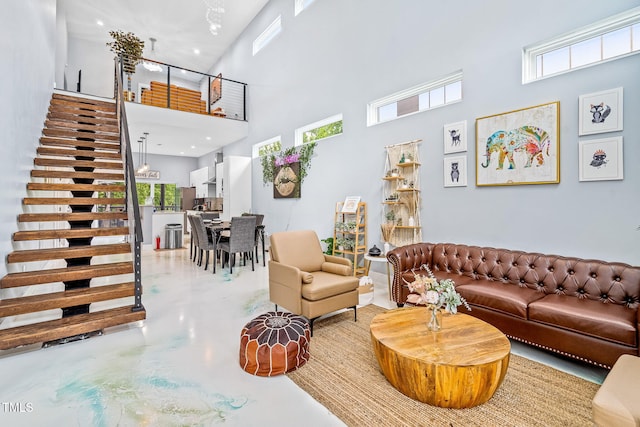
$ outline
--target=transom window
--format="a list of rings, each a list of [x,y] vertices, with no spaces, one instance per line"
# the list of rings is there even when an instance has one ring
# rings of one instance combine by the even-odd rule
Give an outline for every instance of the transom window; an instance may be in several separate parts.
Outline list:
[[[640,7],[638,7],[571,32],[540,43],[528,46],[523,49],[523,84],[582,68],[617,59],[640,52]]]
[[[279,15],[253,42],[253,54],[254,56],[263,48],[270,43],[272,39],[276,37],[276,35],[280,33],[282,28],[281,25],[281,16]]]
[[[327,118],[307,125],[295,130],[295,147],[309,142],[316,141],[338,135],[343,133],[343,121],[342,114],[338,114]]]
[[[294,5],[294,12],[295,16],[296,16],[303,11],[310,5],[315,1],[313,0],[295,0]]]
[[[281,141],[281,135],[271,138],[262,142],[253,145],[252,150],[252,158],[258,158],[274,152],[279,152],[282,150]]]
[[[445,77],[410,88],[371,102],[367,106],[367,126],[369,126],[439,107],[462,100],[462,70]]]

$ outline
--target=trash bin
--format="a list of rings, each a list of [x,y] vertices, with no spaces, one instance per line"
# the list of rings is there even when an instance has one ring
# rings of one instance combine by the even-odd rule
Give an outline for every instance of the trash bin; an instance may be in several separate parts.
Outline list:
[[[182,224],[175,223],[173,224],[167,224],[165,227],[165,249],[172,249],[181,248],[183,243],[182,241],[183,229]]]

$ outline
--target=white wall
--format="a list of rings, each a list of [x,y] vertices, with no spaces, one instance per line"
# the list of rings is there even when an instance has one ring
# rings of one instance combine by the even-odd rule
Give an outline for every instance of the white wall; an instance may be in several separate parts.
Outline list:
[[[56,27],[56,40],[55,63],[55,87],[64,90],[76,90],[75,85],[72,89],[66,82],[67,51],[68,47],[68,32],[66,14],[61,12],[59,6],[61,0],[57,0]]]
[[[367,3],[326,0],[313,3],[310,8],[294,18],[292,1],[271,0],[213,70],[249,84],[249,137],[224,149],[225,155],[250,155],[253,144],[281,134],[284,148],[293,144],[294,129],[341,112],[344,117],[344,135],[319,143],[299,200],[273,199],[271,186],[263,187],[259,161],[253,160],[253,210],[266,214],[265,223],[270,231],[308,228],[316,230],[321,238],[331,235],[334,205],[348,195],[359,195],[369,204],[368,245],[380,244],[381,195],[385,145],[421,138],[422,223],[424,241],[465,243],[619,261],[640,265],[640,232],[635,230],[640,222],[640,170],[634,163],[640,156],[640,121],[632,119],[640,113],[640,54],[527,85],[521,83],[521,48],[580,27],[636,6],[633,0],[606,2],[598,0],[540,0],[533,5],[521,2],[456,0],[441,2],[371,0]],[[560,100],[561,133],[560,138],[561,184],[500,187],[475,187],[475,118]],[[624,86],[624,131],[625,179],[621,181],[578,182],[578,131],[577,105],[579,95]],[[366,104],[378,98],[463,69],[463,102],[371,127],[366,127]],[[468,187],[443,188],[443,125],[462,120],[468,121]],[[252,42],[280,13],[284,31],[255,56],[251,55]]]
[[[114,55],[104,43],[85,40],[69,35],[68,38],[67,78],[68,88],[71,91],[77,91],[78,71],[82,69],[81,88],[81,92],[84,93],[99,96],[113,98],[114,90]]]
[[[160,180],[150,179],[138,179],[139,182],[147,182],[159,184],[164,183],[170,184],[174,183],[179,187],[189,187],[189,173],[193,170],[198,169],[198,158],[159,155],[155,154],[148,154],[147,158],[150,169],[160,171]],[[138,166],[138,153],[133,153],[134,163]]]
[[[16,216],[23,211],[22,200],[26,195],[26,188],[42,129],[53,88],[55,66],[56,0],[12,0],[3,4],[3,12],[0,16],[0,36],[4,65],[0,72],[0,137],[1,144],[4,148],[0,161],[0,198],[2,205],[0,212],[0,243],[3,259],[12,249],[11,236],[18,228]],[[13,268],[2,262],[0,266],[0,277]],[[7,297],[12,293],[4,291],[0,297]]]

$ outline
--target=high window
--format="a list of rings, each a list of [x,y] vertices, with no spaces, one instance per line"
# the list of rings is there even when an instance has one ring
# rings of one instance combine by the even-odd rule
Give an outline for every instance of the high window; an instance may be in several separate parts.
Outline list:
[[[338,135],[343,133],[343,121],[342,114],[338,114],[304,126],[295,130],[295,147],[309,142],[316,141]]]
[[[282,150],[281,141],[281,136],[278,136],[253,145],[252,150],[252,158],[256,158],[264,156],[271,153],[279,152]]]
[[[313,0],[295,0],[294,5],[294,13],[296,16],[304,10],[315,1]]]
[[[282,28],[281,25],[281,16],[279,15],[253,42],[253,54],[254,56],[263,48],[270,43],[272,39],[276,37],[276,35],[280,33]]]
[[[527,83],[548,77],[561,74],[582,68],[617,59],[640,52],[640,7],[638,7],[579,29],[540,43],[528,46],[523,49],[523,83]]]
[[[443,78],[422,84],[390,95],[371,102],[367,106],[367,126],[369,126],[403,117],[411,114],[436,108],[462,100],[462,71],[459,71]]]

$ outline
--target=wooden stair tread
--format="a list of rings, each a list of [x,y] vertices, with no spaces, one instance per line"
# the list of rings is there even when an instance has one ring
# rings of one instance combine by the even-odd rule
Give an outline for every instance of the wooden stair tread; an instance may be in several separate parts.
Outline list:
[[[146,312],[143,307],[140,311],[133,311],[135,306],[131,305],[85,314],[80,314],[63,318],[0,330],[0,349],[8,349],[30,344],[50,341],[99,330],[110,327],[146,319]]]
[[[74,112],[52,110],[47,115],[47,119],[66,121],[77,123],[79,122],[84,123],[89,123],[101,125],[105,125],[118,126],[118,122],[116,116],[112,117],[93,117],[91,113],[85,115],[81,110],[77,110]]]
[[[18,215],[18,222],[36,222],[59,221],[82,221],[105,220],[127,220],[128,218],[127,212],[58,212],[53,213],[27,213]]]
[[[68,99],[52,98],[50,102],[50,106],[53,107],[61,106],[64,107],[72,107],[88,111],[98,111],[111,112],[115,113],[116,109],[116,105],[115,102],[101,102],[97,101],[91,102],[87,102],[83,100],[73,99]]]
[[[128,243],[120,243],[116,244],[86,245],[79,246],[43,249],[18,250],[9,253],[6,259],[7,263],[26,262],[61,259],[70,259],[91,257],[98,256],[131,253],[131,245]]]
[[[34,183],[32,182],[27,184],[27,189],[35,191],[87,191],[98,192],[102,191],[107,192],[124,192],[126,188],[123,184],[86,184],[64,183]]]
[[[54,309],[70,307],[108,300],[134,296],[134,282],[116,284],[84,288],[34,295],[23,297],[0,300],[0,318],[5,317]]]
[[[115,108],[115,101],[109,98],[99,99],[89,98],[73,94],[52,93],[52,99],[58,100],[62,100],[80,103],[87,104],[105,106],[108,108]]]
[[[126,199],[122,198],[108,198],[86,197],[72,197],[68,198],[44,197],[32,197],[28,198],[23,198],[23,205],[71,205],[75,206],[86,205],[124,205]]]
[[[98,133],[92,132],[84,132],[70,129],[58,128],[44,128],[42,131],[43,135],[53,137],[80,138],[90,138],[96,141],[110,141],[119,142],[120,138],[119,134]]]
[[[45,122],[45,126],[48,128],[62,128],[76,130],[88,130],[97,132],[102,133],[106,133],[115,134],[119,133],[119,126],[109,125],[85,124],[72,122],[62,121],[47,119]]]
[[[51,170],[31,170],[31,177],[38,178],[53,178],[72,179],[76,178],[100,180],[109,180],[124,181],[124,173],[87,172],[67,171]]]
[[[122,236],[129,235],[129,227],[108,227],[106,228],[87,228],[65,229],[35,230],[28,230],[15,232],[13,235],[13,241],[28,241],[35,240],[58,239],[60,238],[67,239],[97,237],[114,236]]]
[[[115,151],[120,152],[120,144],[116,142],[101,142],[83,141],[74,139],[70,139],[50,137],[40,137],[40,144],[44,146],[67,147],[76,148],[74,147],[87,148],[93,148],[97,150],[113,152]]]
[[[54,105],[50,105],[48,111],[52,113],[62,113],[79,115],[92,117],[95,118],[116,119],[117,122],[117,115],[115,110],[111,111],[112,110],[98,111],[93,109],[89,110],[85,108],[68,105],[63,105],[58,104]]]
[[[33,163],[37,166],[71,167],[86,167],[98,169],[115,170],[124,168],[121,161],[106,162],[106,161],[77,160],[42,158],[35,158]]]
[[[115,263],[99,264],[84,266],[78,266],[35,271],[28,272],[12,273],[5,275],[0,281],[0,288],[9,288],[75,280],[92,279],[98,277],[133,273],[133,263],[131,261]]]
[[[102,152],[98,151],[68,148],[37,147],[37,153],[42,156],[72,157],[84,157],[106,159],[114,159],[121,160],[121,154],[118,152]]]

